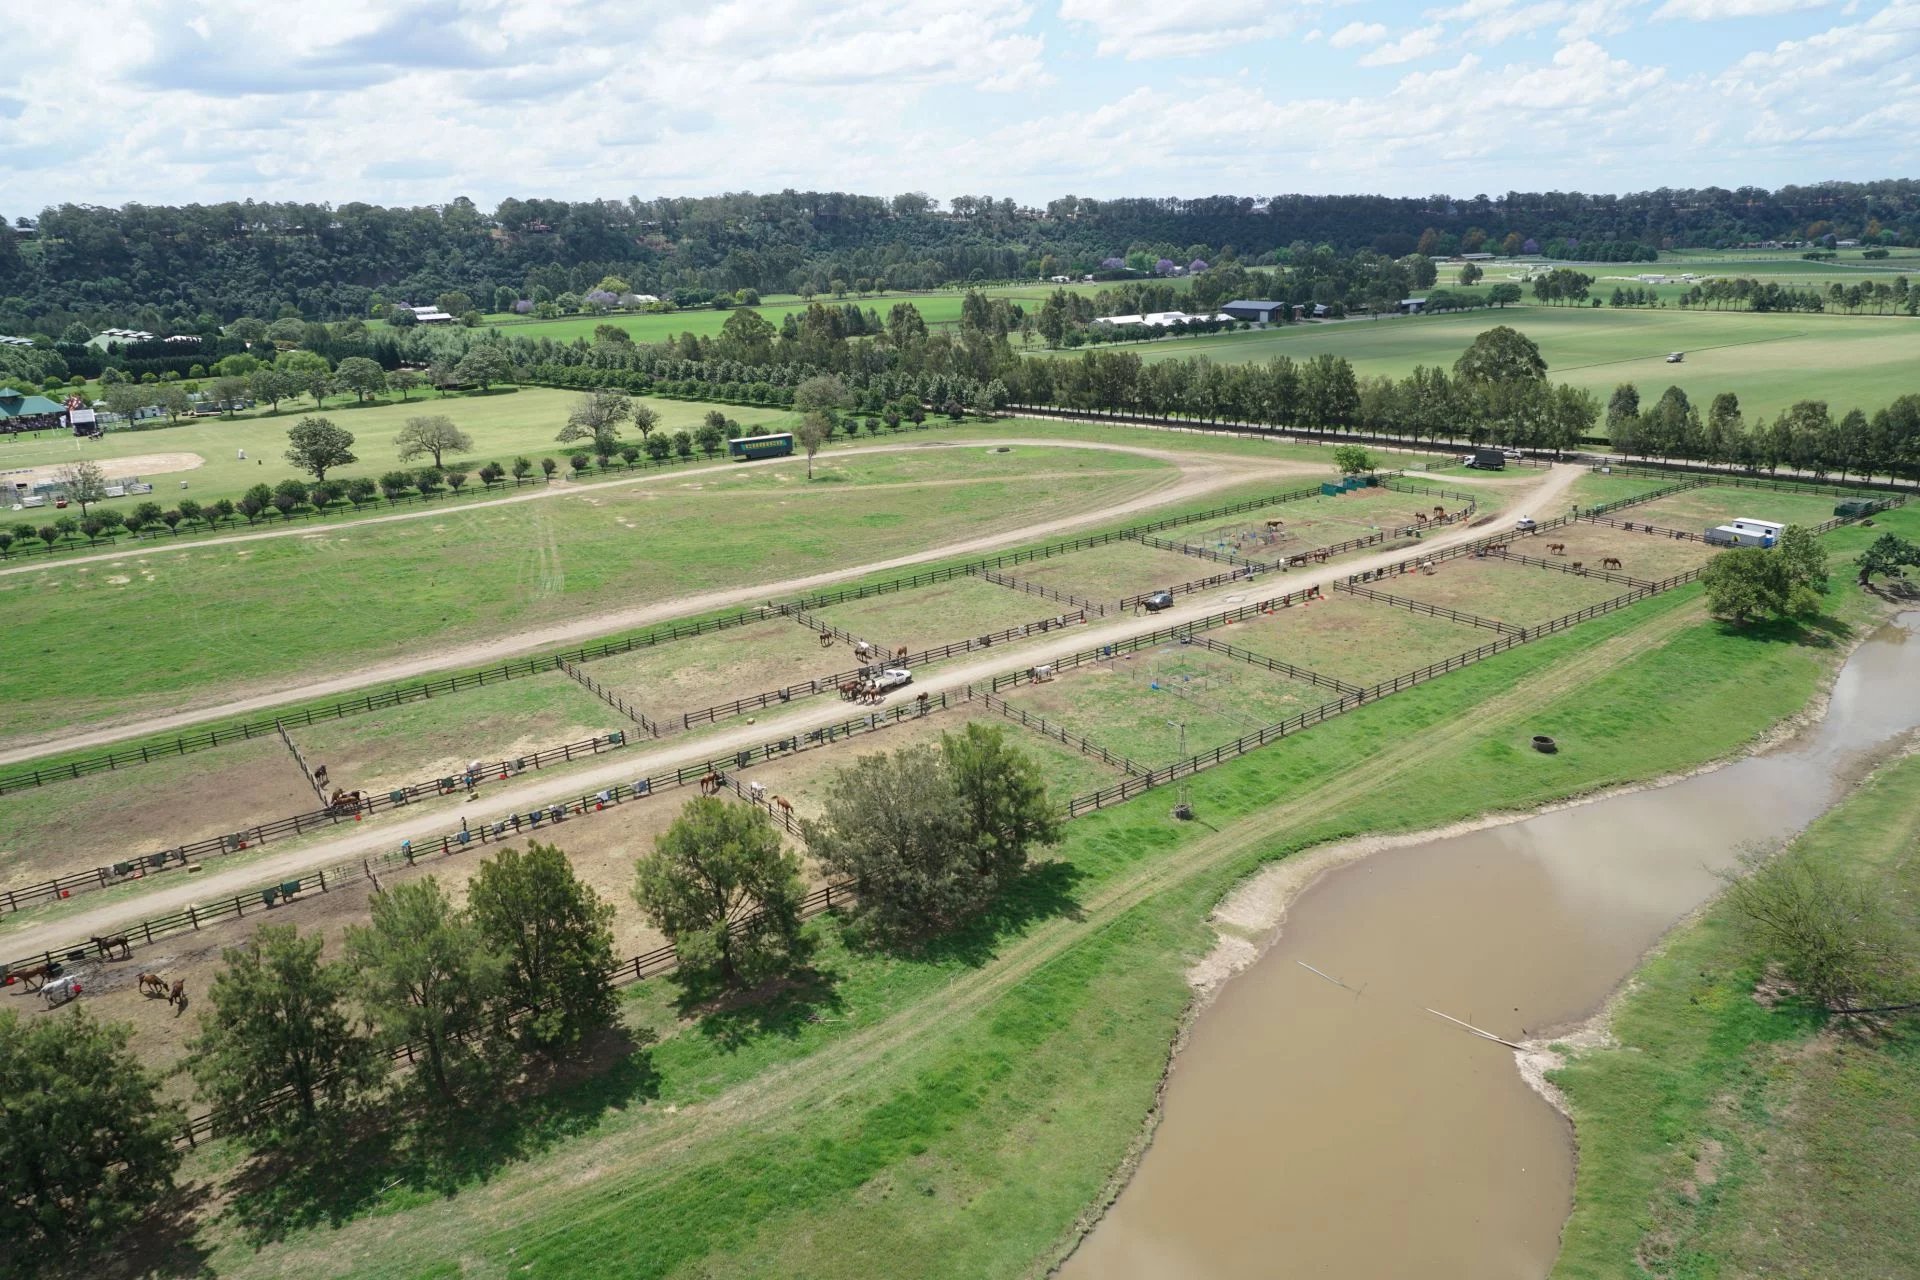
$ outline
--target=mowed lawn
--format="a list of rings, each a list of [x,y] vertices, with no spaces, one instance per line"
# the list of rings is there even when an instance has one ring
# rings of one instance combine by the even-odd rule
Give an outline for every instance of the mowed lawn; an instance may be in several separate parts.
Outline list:
[[[1282,354],[1302,362],[1326,351],[1349,358],[1360,376],[1404,376],[1418,365],[1450,367],[1477,334],[1496,325],[1513,326],[1537,342],[1549,367],[1549,379],[1588,388],[1603,400],[1619,382],[1633,382],[1649,404],[1670,385],[1680,386],[1703,410],[1716,393],[1736,392],[1749,421],[1804,399],[1824,399],[1841,412],[1854,406],[1872,411],[1917,388],[1913,372],[1920,357],[1920,323],[1906,317],[1758,314],[1710,311],[1601,309],[1531,305],[1444,315],[1291,325],[1272,330],[1198,337],[1125,347],[1148,361],[1204,355],[1219,363],[1257,362]],[[1666,356],[1677,349],[1686,353],[1683,364],[1666,364]]]
[[[34,572],[0,577],[0,608],[16,641],[0,678],[0,736],[56,719],[69,725],[146,710],[173,709],[199,693],[231,690],[251,680],[363,668],[380,659],[522,630],[575,615],[874,560],[1078,512],[1096,512],[1165,483],[1175,472],[1153,459],[1062,450],[1001,455],[977,449],[879,456],[845,471],[842,482],[806,482],[803,461],[700,480],[660,476],[556,498],[492,507],[450,507],[430,518],[372,526],[316,526],[300,536],[172,551],[130,547],[123,559],[95,565],[51,564]],[[87,655],[84,686],[69,677],[79,654]]]
[[[445,465],[474,471],[490,460],[509,467],[516,456],[555,458],[565,469],[567,454],[581,447],[555,441],[579,392],[531,387],[442,396],[414,392],[406,402],[393,395],[363,404],[335,397],[319,410],[310,401],[284,402],[277,414],[261,409],[232,418],[196,419],[171,427],[142,431],[110,431],[98,440],[80,441],[59,432],[24,438],[0,436],[0,471],[92,459],[112,478],[135,474],[114,460],[165,454],[194,455],[200,462],[138,469],[138,474],[156,487],[151,499],[169,505],[186,496],[204,502],[223,497],[235,498],[255,483],[275,484],[293,475],[312,480],[285,459],[289,429],[306,417],[322,415],[353,434],[356,462],[336,469],[329,477],[378,476],[393,469],[416,469],[432,463],[430,456],[402,462],[393,439],[411,417],[444,414],[475,440],[473,453],[446,456]],[[661,431],[693,430],[716,408],[755,431],[785,429],[794,416],[782,409],[641,398],[660,415]],[[622,437],[640,444],[640,435],[628,426]]]

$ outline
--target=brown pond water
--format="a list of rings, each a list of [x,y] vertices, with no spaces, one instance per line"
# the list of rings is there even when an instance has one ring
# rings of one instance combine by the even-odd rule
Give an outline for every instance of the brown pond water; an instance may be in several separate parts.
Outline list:
[[[1920,613],[1878,631],[1843,667],[1824,719],[1782,748],[1663,788],[1607,798],[1479,832],[1388,850],[1326,874],[1296,900],[1273,946],[1198,1018],[1167,1087],[1164,1114],[1150,1148],[1118,1202],[1059,1272],[1076,1280],[1185,1280],[1192,1277],[1419,1277],[1423,1280],[1532,1280],[1550,1270],[1572,1194],[1573,1154],[1568,1123],[1521,1079],[1512,1052],[1427,1012],[1436,1009],[1513,1041],[1525,1040],[1588,1018],[1668,928],[1707,898],[1743,846],[1789,836],[1823,811],[1876,753],[1920,721]]]

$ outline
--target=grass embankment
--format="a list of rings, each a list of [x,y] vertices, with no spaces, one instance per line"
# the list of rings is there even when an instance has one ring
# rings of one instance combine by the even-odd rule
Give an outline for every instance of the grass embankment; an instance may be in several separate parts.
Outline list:
[[[350,1185],[316,1200],[283,1181],[271,1207],[282,1229],[350,1217],[341,1229],[298,1230],[283,1244],[255,1253],[237,1217],[206,1230],[202,1242],[223,1275],[451,1275],[446,1264],[422,1264],[422,1245],[473,1275],[959,1275],[1019,1275],[1059,1243],[1135,1142],[1189,994],[1183,971],[1211,942],[1206,915],[1231,885],[1266,861],[1324,841],[1370,832],[1411,830],[1669,773],[1735,749],[1805,703],[1834,665],[1837,648],[1733,632],[1704,620],[1692,589],[1648,602],[1363,709],[1194,779],[1199,825],[1168,822],[1161,794],[1072,824],[1059,856],[978,928],[915,960],[844,950],[830,920],[815,924],[820,980],[767,1005],[683,1024],[639,1067],[597,1080],[477,1137],[488,1145],[456,1165],[357,1165]],[[672,1030],[664,985],[631,996],[635,1020]],[[1525,750],[1527,734],[1556,735],[1564,750],[1551,758]]]
[[[1920,1194],[1920,1019],[1909,1016],[1875,1028],[1846,1028],[1792,1002],[1768,1008],[1753,997],[1760,974],[1730,907],[1720,902],[1674,938],[1640,969],[1612,1018],[1613,1047],[1582,1053],[1554,1077],[1572,1104],[1580,1150],[1575,1206],[1555,1272],[1557,1277],[1795,1275],[1893,1278],[1920,1274],[1920,1236],[1911,1225]],[[1920,924],[1920,755],[1889,763],[1797,839],[1796,846],[1868,880],[1910,924]]]

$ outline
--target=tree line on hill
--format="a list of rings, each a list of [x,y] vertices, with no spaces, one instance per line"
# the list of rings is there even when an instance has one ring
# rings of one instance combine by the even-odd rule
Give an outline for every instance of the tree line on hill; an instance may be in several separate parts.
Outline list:
[[[943,209],[921,192],[884,197],[797,191],[628,201],[503,200],[490,214],[463,197],[439,206],[409,208],[253,201],[181,206],[61,206],[41,212],[30,236],[0,235],[0,330],[27,333],[79,319],[155,329],[199,316],[278,315],[284,307],[309,320],[367,316],[376,299],[425,301],[455,289],[482,300],[505,288],[524,298],[586,292],[609,273],[682,305],[703,305],[741,290],[826,294],[834,281],[876,280],[897,291],[969,282],[1096,274],[1137,255],[1184,264],[1230,251],[1251,265],[1277,265],[1317,246],[1389,257],[1501,251],[1604,261],[1646,260],[1657,249],[1846,237],[1872,244],[1920,244],[1920,182],[1899,180],[1762,189],[1659,190],[1621,195],[1509,192],[1497,197],[1282,196],[1096,200],[1068,195],[1035,208],[988,196],[956,196]]]
[[[331,1213],[363,1211],[392,1167],[431,1170],[444,1152],[446,1190],[473,1174],[480,1132],[516,1133],[515,1112],[565,1084],[564,1074],[621,1074],[650,1096],[652,1029],[623,1025],[614,984],[613,907],[579,877],[558,846],[533,841],[524,853],[509,845],[478,864],[461,907],[432,875],[376,888],[365,924],[350,925],[332,958],[319,932],[268,924],[222,954],[184,1064],[199,1097],[275,1186],[272,1230],[285,1230],[303,1187],[322,1188]],[[823,815],[804,824],[806,844],[827,875],[854,887],[838,926],[847,944],[911,959],[971,930],[988,937],[999,926],[994,914],[1045,892],[1029,884],[1031,854],[1058,841],[1062,824],[1037,765],[994,726],[971,724],[931,745],[863,757],[829,777]],[[131,1027],[95,1021],[80,1008],[57,1017],[27,1019],[0,1010],[0,1233],[8,1243],[7,1275],[63,1274],[119,1246],[126,1231],[169,1213],[185,1110],[161,1096],[160,1076],[129,1049]],[[644,917],[674,944],[680,1013],[721,1022],[741,1006],[778,1006],[796,992],[832,983],[810,964],[822,938],[802,928],[803,869],[765,806],[707,795],[690,801],[636,861],[632,893]]]

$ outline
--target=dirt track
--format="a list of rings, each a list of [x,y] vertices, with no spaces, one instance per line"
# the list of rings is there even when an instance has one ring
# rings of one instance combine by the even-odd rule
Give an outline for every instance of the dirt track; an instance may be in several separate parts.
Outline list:
[[[589,615],[558,624],[419,655],[300,684],[265,682],[238,696],[172,713],[64,734],[16,740],[0,751],[0,765],[161,733],[276,706],[352,692],[372,685],[445,671],[486,665],[532,651],[568,645],[664,620],[792,594],[881,571],[1018,544],[1202,496],[1220,488],[1263,476],[1322,475],[1326,468],[1309,464],[1184,453],[1168,448],[992,436],[990,443],[1042,447],[1067,447],[1147,456],[1176,465],[1182,475],[1169,485],[1099,511],[1050,520],[895,557],[774,582],[658,600],[640,607]],[[627,479],[583,485],[567,483],[463,506],[460,510],[548,499],[612,487],[644,487],[648,482]],[[299,526],[150,548],[156,553],[311,534],[311,528]],[[981,441],[946,440],[845,450],[835,457],[950,447]],[[353,527],[445,516],[445,508],[359,519]],[[768,463],[729,463],[674,471],[669,479],[676,484],[688,476]],[[60,568],[127,557],[123,551],[60,561]],[[43,572],[47,566],[38,563],[0,573]]]
[[[126,900],[108,904],[54,922],[9,932],[0,950],[19,957],[97,933],[109,933],[133,920],[170,913],[190,904],[225,897],[348,858],[392,850],[403,840],[436,837],[448,826],[445,814],[426,815],[190,879]],[[486,793],[479,810],[489,817],[532,808],[628,780],[824,726],[846,718],[848,710],[838,702],[813,701],[785,713],[677,745],[673,740],[610,758],[607,763],[548,782],[532,779]],[[1266,586],[1251,588],[1239,583],[1187,599],[1175,608],[1150,617],[1113,619],[1056,633],[1023,646],[993,649],[981,657],[932,672],[913,688],[937,695],[1010,669],[1194,619],[1218,610],[1222,594],[1265,595],[1273,590],[1271,577]],[[1407,558],[1403,549],[1378,553],[1346,563],[1287,574],[1282,580],[1286,591],[1300,590]],[[1544,474],[1524,495],[1535,510],[1552,511],[1583,470],[1564,465]],[[1425,540],[1424,548],[1439,550],[1510,526],[1522,510],[1518,508],[1487,526],[1458,528]],[[766,593],[765,586],[748,590],[748,596]],[[884,737],[875,741],[875,749],[885,749]]]

